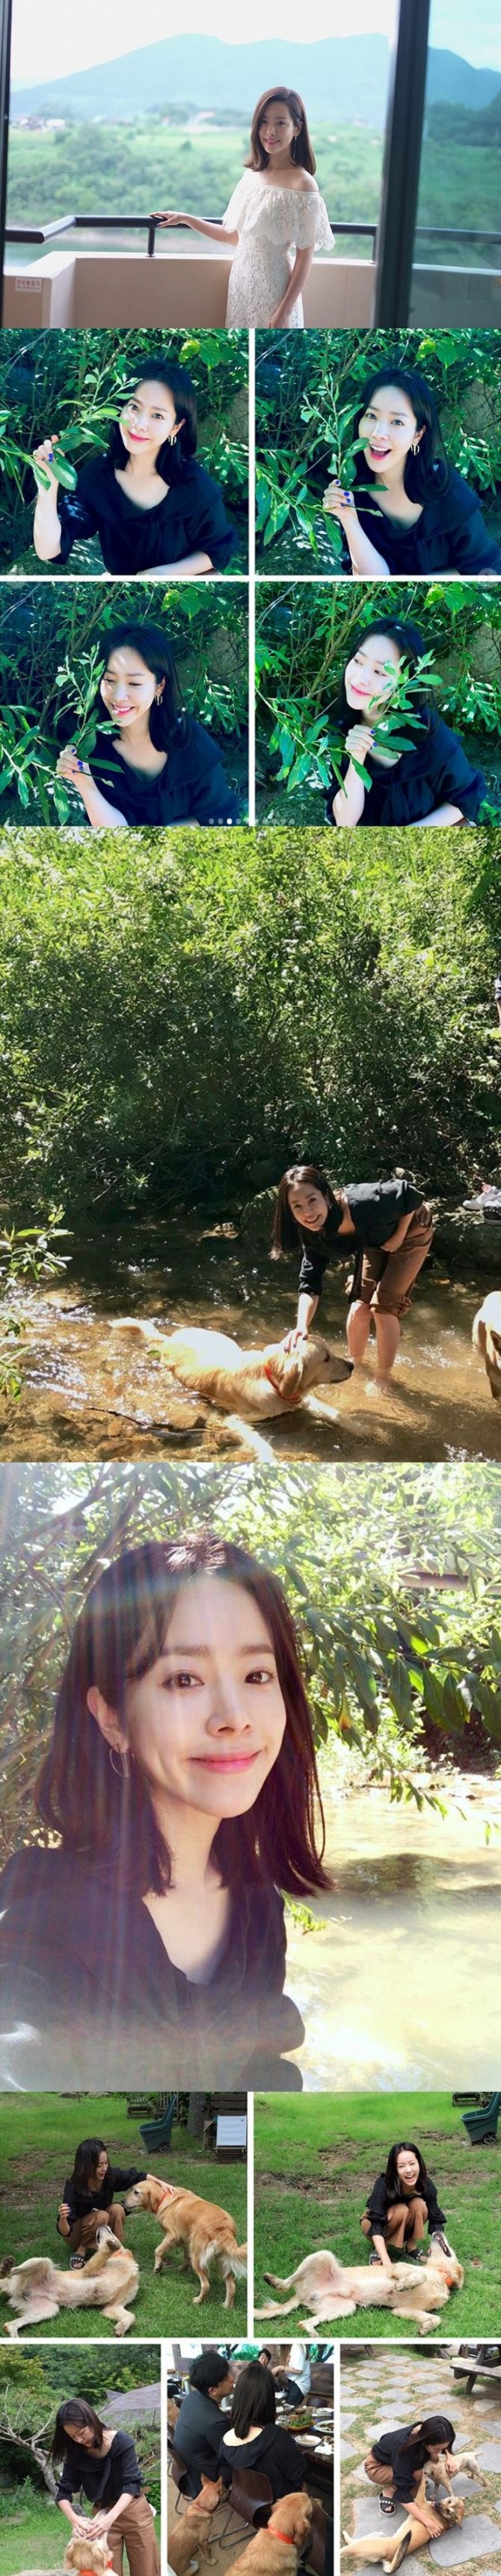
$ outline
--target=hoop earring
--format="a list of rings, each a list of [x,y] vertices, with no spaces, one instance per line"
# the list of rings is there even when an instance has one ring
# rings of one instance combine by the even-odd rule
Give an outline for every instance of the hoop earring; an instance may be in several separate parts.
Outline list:
[[[168,434],[168,443],[173,446],[175,445],[178,433],[177,428]]]
[[[412,452],[415,456],[418,453],[420,441],[416,438],[412,443]]]
[[[117,1766],[114,1759],[115,1748],[113,1746],[109,1748],[109,1759],[112,1770],[115,1774],[123,1779],[128,1780],[129,1776],[129,1766],[128,1751],[126,1747],[123,1751],[120,1747],[120,1770],[117,1770]]]

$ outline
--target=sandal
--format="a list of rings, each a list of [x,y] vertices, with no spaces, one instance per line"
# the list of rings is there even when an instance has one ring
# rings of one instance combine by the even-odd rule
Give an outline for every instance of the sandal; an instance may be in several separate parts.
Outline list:
[[[83,2253],[74,2253],[70,2258],[70,2269],[77,2269],[84,2268],[86,2258]]]
[[[382,2492],[379,2498],[379,2507],[381,2512],[387,2516],[394,2516],[396,2508],[394,2502]]]

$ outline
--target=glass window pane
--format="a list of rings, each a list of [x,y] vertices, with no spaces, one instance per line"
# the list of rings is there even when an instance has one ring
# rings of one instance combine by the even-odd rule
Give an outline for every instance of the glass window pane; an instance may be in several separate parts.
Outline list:
[[[501,312],[501,197],[499,176],[501,131],[501,15],[498,0],[446,0],[431,0],[427,90],[416,235],[411,320],[429,323],[440,316],[447,324],[474,322],[499,324]]]

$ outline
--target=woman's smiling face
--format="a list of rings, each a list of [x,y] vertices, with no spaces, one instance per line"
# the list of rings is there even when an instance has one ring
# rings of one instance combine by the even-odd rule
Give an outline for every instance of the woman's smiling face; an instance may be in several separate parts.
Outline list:
[[[268,101],[259,126],[259,140],[264,150],[273,160],[279,155],[290,154],[297,130],[290,112],[285,101],[276,98]]]
[[[393,696],[401,669],[402,655],[395,639],[376,633],[364,637],[345,669],[345,690],[348,706],[363,717],[376,717],[378,710],[382,710]]]
[[[325,1225],[328,1213],[328,1202],[322,1192],[311,1183],[304,1183],[291,1185],[288,1192],[288,1202],[291,1214],[298,1225],[310,1231],[319,1232]]]
[[[176,422],[175,402],[170,389],[155,379],[141,381],[129,397],[120,416],[119,426],[123,443],[131,457],[148,462],[154,458],[163,444],[182,424]]]
[[[100,684],[100,691],[107,713],[119,726],[129,729],[138,721],[148,716],[157,692],[163,693],[164,681],[159,682],[135,649],[131,646],[123,645],[112,650]]]
[[[152,1792],[220,1819],[249,1812],[278,1756],[288,1718],[278,1676],[272,1639],[258,1604],[244,1586],[220,1576],[200,1576],[180,1586],[161,1655],[140,1679],[127,1681],[124,1696],[124,1734],[117,1733],[117,1742],[126,1741]],[[88,1701],[95,1716],[95,1692]]]
[[[402,479],[407,457],[414,442],[422,439],[424,429],[418,429],[417,419],[409,397],[396,386],[389,385],[377,387],[358,423],[358,436],[363,441],[365,461],[372,471],[380,475],[384,482]]]
[[[419,2164],[416,2156],[411,2149],[402,2148],[397,2155],[397,2173],[400,2181],[405,2189],[415,2190],[419,2177]]]

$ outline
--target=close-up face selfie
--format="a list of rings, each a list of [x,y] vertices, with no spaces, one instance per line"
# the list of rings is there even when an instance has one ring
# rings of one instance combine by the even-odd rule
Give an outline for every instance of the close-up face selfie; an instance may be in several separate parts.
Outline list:
[[[343,2576],[351,2562],[396,2576],[406,2556],[496,2576],[501,2562],[501,2238],[496,2220],[500,2131],[498,1901],[501,1893],[501,36],[494,0],[321,0],[311,28],[294,1],[234,25],[218,0],[80,14],[8,0],[0,48],[0,2576]]]

